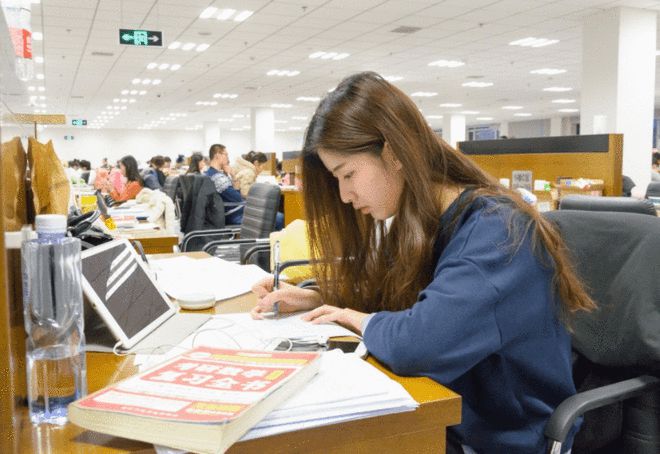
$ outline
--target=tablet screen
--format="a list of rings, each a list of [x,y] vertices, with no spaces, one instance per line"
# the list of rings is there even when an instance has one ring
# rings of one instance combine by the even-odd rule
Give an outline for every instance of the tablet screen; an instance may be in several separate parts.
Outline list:
[[[139,262],[138,256],[127,241],[108,243],[112,247],[99,246],[83,253],[82,268],[84,277],[94,293],[96,298],[89,298],[103,304],[116,323],[129,339],[138,333],[161,316],[172,309],[165,297],[154,284]]]

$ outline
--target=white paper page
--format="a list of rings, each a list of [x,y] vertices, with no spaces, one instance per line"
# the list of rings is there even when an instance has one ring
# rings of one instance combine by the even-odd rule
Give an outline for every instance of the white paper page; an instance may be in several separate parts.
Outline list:
[[[140,352],[135,358],[135,364],[147,367],[151,367],[159,362],[174,356],[185,349],[202,345],[211,347],[222,348],[255,349],[261,350],[281,340],[289,338],[302,338],[323,341],[330,337],[343,336],[356,336],[353,332],[337,324],[325,324],[317,325],[301,320],[302,313],[276,319],[253,320],[249,313],[236,313],[215,315],[195,332],[181,342],[178,348],[173,349],[165,355],[152,355],[153,352]]]
[[[217,300],[223,300],[247,293],[255,283],[270,274],[255,265],[240,265],[228,262],[218,258],[198,259],[188,259],[188,261],[173,261],[176,259],[166,259],[153,261],[152,269],[156,270],[158,282],[166,293],[172,297],[178,299],[194,293],[212,293]]]

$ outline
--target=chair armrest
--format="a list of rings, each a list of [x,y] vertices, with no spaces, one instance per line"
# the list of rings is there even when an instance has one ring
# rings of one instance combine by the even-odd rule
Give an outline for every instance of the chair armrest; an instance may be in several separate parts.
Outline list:
[[[180,249],[183,252],[187,252],[188,245],[191,240],[195,238],[204,237],[208,237],[228,235],[232,238],[236,236],[240,231],[240,226],[236,227],[231,227],[220,229],[198,230],[187,233],[183,238],[181,242]]]
[[[215,247],[219,246],[230,245],[251,244],[249,243],[262,244],[269,244],[269,238],[265,238],[263,239],[233,239],[217,240],[211,241],[204,245],[203,251],[208,253],[210,251]]]
[[[248,249],[245,253],[241,258],[241,264],[248,264],[253,255],[265,253],[270,253],[270,243],[264,243],[262,244],[258,244]]]
[[[548,439],[561,446],[577,418],[588,411],[637,396],[645,392],[656,388],[660,389],[660,379],[649,375],[641,376],[582,392],[568,398],[559,405],[552,414],[545,427],[544,433]]]

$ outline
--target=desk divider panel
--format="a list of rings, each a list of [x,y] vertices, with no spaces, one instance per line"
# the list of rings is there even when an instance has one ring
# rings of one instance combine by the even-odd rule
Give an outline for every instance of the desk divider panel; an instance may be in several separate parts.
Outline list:
[[[485,171],[495,177],[512,179],[512,171],[531,171],[534,180],[540,179],[555,182],[559,177],[600,179],[604,181],[603,196],[620,196],[622,189],[622,158],[623,134],[602,134],[600,135],[567,136],[521,139],[511,139],[459,142],[457,147]]]

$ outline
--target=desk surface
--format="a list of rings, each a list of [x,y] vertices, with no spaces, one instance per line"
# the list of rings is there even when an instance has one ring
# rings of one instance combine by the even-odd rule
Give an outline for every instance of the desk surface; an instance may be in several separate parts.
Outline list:
[[[232,453],[247,453],[266,452],[270,453],[315,452],[332,453],[351,452],[391,452],[395,443],[397,453],[443,453],[445,446],[445,427],[460,423],[461,413],[461,400],[459,395],[427,378],[413,378],[396,376],[382,367],[375,359],[369,358],[369,362],[403,385],[413,398],[421,404],[416,411],[370,418],[298,431],[237,443],[227,452]],[[14,426],[15,452],[27,453],[154,453],[152,445],[84,430],[70,423],[62,427],[48,426],[34,427],[29,421],[26,407],[22,408],[17,415]],[[90,393],[137,372],[137,367],[133,365],[133,356],[118,357],[108,353],[87,353],[88,388]],[[254,303],[254,295],[248,294],[219,303],[207,312],[221,313],[246,312]],[[192,253],[193,257],[200,253]]]

